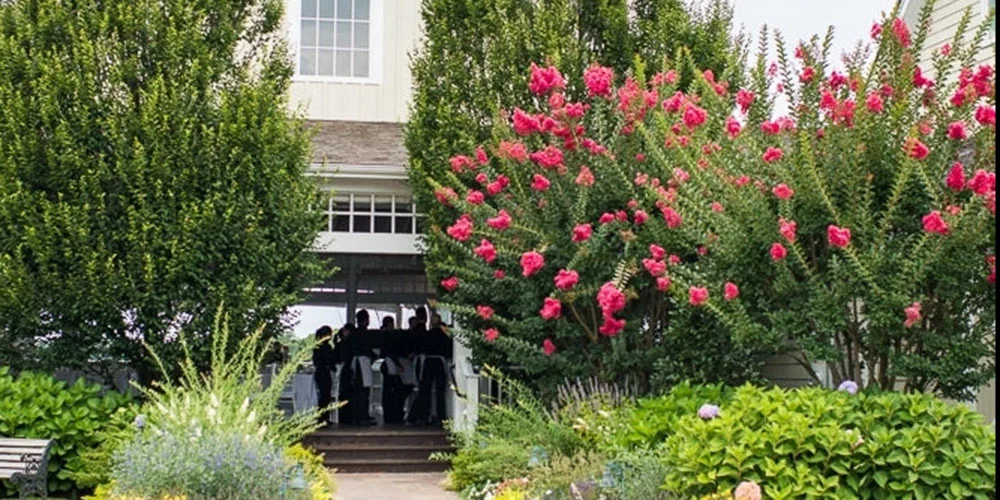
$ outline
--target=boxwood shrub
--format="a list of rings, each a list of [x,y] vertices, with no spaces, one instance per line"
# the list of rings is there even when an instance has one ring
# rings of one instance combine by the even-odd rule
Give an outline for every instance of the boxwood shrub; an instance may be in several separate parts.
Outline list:
[[[767,498],[995,498],[995,433],[976,412],[963,405],[949,403],[925,394],[857,393],[810,388],[790,390],[747,386],[737,389],[729,400],[722,403],[717,418],[701,419],[695,412],[680,418],[665,443],[666,489],[689,497],[730,490],[743,480],[758,482]]]
[[[28,372],[22,372],[15,378],[6,367],[0,367],[0,436],[18,438],[49,439],[55,440],[50,456],[48,482],[49,491],[53,493],[67,492],[78,490],[73,480],[75,473],[87,468],[81,453],[97,447],[106,427],[112,422],[112,416],[118,409],[130,405],[131,397],[115,391],[102,392],[102,387],[80,379],[71,384],[56,380],[51,375]],[[0,497],[12,493],[11,484],[0,484]]]

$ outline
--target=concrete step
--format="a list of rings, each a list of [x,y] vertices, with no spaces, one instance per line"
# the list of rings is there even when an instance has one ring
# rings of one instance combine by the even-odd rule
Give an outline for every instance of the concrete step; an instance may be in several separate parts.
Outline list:
[[[337,460],[326,460],[323,464],[339,473],[347,474],[354,473],[405,473],[428,472],[444,472],[449,468],[449,464],[445,462],[438,462],[426,460],[384,459],[339,459]]]
[[[344,473],[390,473],[441,472],[447,470],[449,463],[428,460],[431,454],[453,452],[454,448],[448,439],[447,433],[439,428],[417,428],[398,426],[380,427],[338,427],[322,429],[304,438],[303,444],[323,455],[326,466]]]
[[[344,459],[358,460],[365,459],[389,459],[412,460],[426,460],[432,453],[450,453],[455,451],[454,447],[446,444],[422,445],[400,445],[390,444],[368,445],[354,445],[340,446],[323,444],[312,447],[316,452],[322,454],[326,460],[333,461]]]

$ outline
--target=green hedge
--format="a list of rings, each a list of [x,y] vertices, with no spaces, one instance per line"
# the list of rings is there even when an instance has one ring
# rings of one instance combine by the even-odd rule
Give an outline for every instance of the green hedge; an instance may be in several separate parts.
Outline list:
[[[704,421],[693,412],[679,419],[665,444],[666,488],[688,497],[730,490],[744,479],[760,483],[766,498],[995,498],[995,434],[978,414],[966,406],[948,403],[925,394],[875,393],[850,393],[813,388],[789,390],[745,386],[736,390],[728,401],[722,402],[718,417]]]
[[[20,438],[55,439],[49,462],[48,488],[53,493],[75,491],[77,487],[73,480],[74,473],[86,469],[86,463],[81,454],[98,446],[105,429],[118,409],[131,404],[131,398],[126,395],[112,391],[102,394],[102,389],[99,385],[87,383],[82,379],[71,385],[61,382],[46,374],[24,372],[15,377],[11,375],[7,367],[0,367],[0,436]],[[11,485],[5,483],[0,489],[0,493],[12,493]]]

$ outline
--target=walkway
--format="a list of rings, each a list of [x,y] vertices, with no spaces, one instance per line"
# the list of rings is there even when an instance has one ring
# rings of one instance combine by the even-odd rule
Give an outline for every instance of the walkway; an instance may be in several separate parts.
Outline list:
[[[452,492],[445,491],[440,485],[445,476],[441,473],[347,473],[335,475],[337,486],[336,500],[458,500],[459,496]]]

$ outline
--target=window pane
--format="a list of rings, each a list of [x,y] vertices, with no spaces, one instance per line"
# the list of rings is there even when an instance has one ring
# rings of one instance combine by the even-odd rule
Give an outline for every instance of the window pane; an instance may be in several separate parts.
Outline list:
[[[334,197],[334,210],[340,212],[347,212],[350,210],[349,199],[349,195],[338,195]]]
[[[388,213],[392,211],[392,196],[376,196],[375,201],[375,212],[384,213]]]
[[[352,26],[350,22],[337,22],[336,31],[336,48],[351,48]]]
[[[352,19],[352,0],[337,0],[337,19]]]
[[[397,216],[395,219],[396,226],[395,229],[395,233],[400,234],[411,234],[413,227],[413,221],[412,217],[403,217]]]
[[[351,232],[358,233],[371,233],[371,217],[368,215],[355,215],[353,219],[354,223],[353,231]]]
[[[359,20],[368,20],[370,16],[370,0],[355,0],[355,8],[354,19]]]
[[[305,47],[316,46],[316,22],[303,20],[301,23],[301,45]]]
[[[330,21],[319,21],[318,46],[332,48],[334,45],[334,22]]]
[[[354,23],[354,48],[358,48],[365,49],[369,48],[369,27],[368,23]]]
[[[350,51],[344,50],[340,50],[336,52],[336,76],[349,77],[351,76],[351,55]]]
[[[334,0],[319,0],[319,13],[320,17],[327,18],[334,18]]]
[[[411,203],[411,199],[409,197],[399,196],[396,199],[396,213],[412,213]]]
[[[355,195],[354,200],[354,212],[372,212],[371,196],[367,195]]]
[[[316,53],[314,49],[309,48],[301,50],[300,61],[300,69],[299,73],[302,75],[315,75],[316,73],[315,61]]]
[[[391,225],[392,217],[384,216],[375,216],[375,222],[374,233],[391,233],[392,231]]]
[[[332,76],[334,73],[334,52],[331,50],[325,50],[321,49],[318,51],[317,74],[323,76]]]
[[[353,76],[361,78],[369,76],[369,57],[367,51],[356,52],[354,54],[354,69]]]
[[[333,223],[333,232],[349,232],[349,217],[345,215],[338,215],[334,216]]]
[[[301,7],[301,13],[302,17],[315,17],[316,13],[316,0],[302,0]]]

